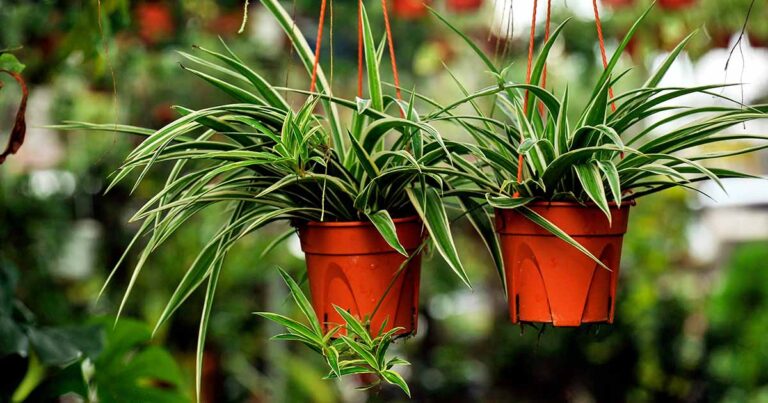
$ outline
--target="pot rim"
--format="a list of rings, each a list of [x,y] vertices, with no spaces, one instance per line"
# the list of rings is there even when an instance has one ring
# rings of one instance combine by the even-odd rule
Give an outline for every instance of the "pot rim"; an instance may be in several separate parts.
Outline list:
[[[327,222],[313,221],[309,221],[302,224],[301,226],[319,227],[332,227],[336,228],[341,227],[373,227],[374,225],[369,221],[339,221]],[[398,224],[407,223],[421,221],[420,216],[416,215],[406,217],[398,218],[393,218],[393,223]]]
[[[526,206],[543,206],[550,207],[548,206],[561,207],[586,208],[598,208],[598,206],[592,202],[585,204],[579,202],[571,201],[554,201],[538,200],[530,203],[526,204]],[[635,199],[626,200],[621,203],[621,207],[631,206],[635,206],[637,203]],[[615,208],[617,204],[613,201],[608,203],[610,208]],[[517,210],[515,209],[495,208],[495,210]]]

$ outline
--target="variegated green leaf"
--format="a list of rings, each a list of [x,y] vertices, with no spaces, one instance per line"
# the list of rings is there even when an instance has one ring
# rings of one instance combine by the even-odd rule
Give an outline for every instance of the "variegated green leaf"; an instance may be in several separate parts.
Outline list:
[[[408,195],[412,204],[423,221],[432,239],[437,250],[446,261],[457,276],[469,287],[471,287],[467,275],[459,258],[450,229],[449,222],[445,208],[436,190],[429,188],[424,189],[418,188],[409,188]]]
[[[380,210],[374,213],[368,213],[367,216],[374,225],[378,231],[387,242],[391,246],[401,254],[407,257],[408,253],[398,239],[395,225],[389,213],[385,210]]]

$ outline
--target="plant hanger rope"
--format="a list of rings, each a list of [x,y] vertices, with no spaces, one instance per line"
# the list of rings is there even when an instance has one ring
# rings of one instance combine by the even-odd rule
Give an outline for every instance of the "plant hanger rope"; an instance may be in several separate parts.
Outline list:
[[[388,11],[387,0],[381,0],[384,21],[393,75],[394,84],[398,101],[402,101],[399,76],[397,65],[392,31]],[[320,13],[318,24],[317,40],[312,71],[312,77],[310,87],[310,92],[314,92],[316,88],[316,81],[322,43],[323,30],[326,10],[327,0],[321,0]],[[357,88],[357,97],[363,97],[363,28],[362,24],[363,4],[363,0],[358,0],[358,65]],[[399,114],[404,115],[401,105]]]
[[[533,0],[533,7],[529,40],[526,79],[526,84],[530,84],[531,80],[533,56],[534,50],[536,19],[538,0]],[[603,67],[604,69],[608,67],[608,63],[601,21],[597,4],[597,0],[592,0],[593,9],[599,46]],[[550,36],[551,16],[551,0],[547,0],[547,7],[545,27],[545,35],[544,42],[548,41]],[[517,176],[516,180],[518,184],[522,183],[524,159],[523,153],[518,153],[518,159]],[[546,87],[547,75],[547,64],[545,63],[542,74],[541,83],[541,87]],[[529,90],[525,91],[523,108],[525,113],[527,114],[529,96]],[[543,103],[539,103],[538,108],[541,115],[545,114],[545,109]],[[614,97],[613,88],[609,86],[609,96],[612,101]],[[611,101],[611,110],[615,113],[616,109],[615,102]],[[513,197],[520,197],[519,191],[515,191]],[[523,140],[523,133],[521,130],[521,144]]]
[[[363,93],[363,51],[364,53],[363,44],[363,26],[362,22],[363,4],[363,0],[358,0],[358,64],[357,91],[357,96],[362,99]]]
[[[535,34],[538,0],[533,0],[533,6],[529,40],[527,64],[526,77],[526,84],[530,84],[531,80],[533,56],[535,40]],[[524,157],[522,152],[518,152],[518,163],[516,180],[519,186],[522,182]],[[529,92],[526,88],[523,104],[524,114],[527,114],[528,106]],[[512,196],[516,198],[520,196],[519,190],[516,190]],[[520,143],[522,144],[524,137],[524,133],[521,129]],[[549,18],[547,19],[547,24],[549,24]],[[548,5],[551,3],[548,1]],[[548,17],[549,17],[549,10],[548,12]]]
[[[607,68],[608,64],[604,40],[602,26],[597,3],[597,0],[592,0],[596,27],[601,55],[603,65],[604,69]],[[612,101],[614,97],[613,88],[609,86],[609,96]],[[616,108],[615,102],[611,101],[611,107],[612,111],[615,112]]]
[[[385,26],[386,31],[389,50],[393,74],[393,78],[395,86],[397,98],[400,101],[402,101],[401,91],[400,87],[398,71],[396,61],[392,32],[388,15],[388,9],[386,0],[381,0],[382,7]],[[402,107],[400,107],[401,115],[403,114]]]
[[[310,92],[314,92],[316,87],[317,72],[322,44],[322,40],[327,0],[322,0],[321,3],[320,14],[318,23],[317,38],[315,49],[315,53],[310,87]]]
[[[547,0],[547,9],[545,27],[545,34],[544,41],[545,43],[549,40],[550,36],[551,14],[551,0]],[[543,71],[541,84],[542,88],[546,88],[547,76],[547,63],[545,62]],[[539,111],[542,116],[545,112],[545,108],[544,105],[541,101],[539,104]]]

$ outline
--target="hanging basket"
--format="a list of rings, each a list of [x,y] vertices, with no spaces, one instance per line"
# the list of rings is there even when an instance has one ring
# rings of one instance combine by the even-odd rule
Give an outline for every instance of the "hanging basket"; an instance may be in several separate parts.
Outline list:
[[[600,208],[567,202],[540,202],[528,205],[531,209],[557,226],[599,258],[611,271],[601,267],[583,253],[526,218],[515,210],[496,210],[496,228],[500,238],[506,276],[510,316],[512,323],[526,322],[549,323],[557,327],[578,326],[584,323],[613,323],[615,298],[623,238],[626,231],[630,205],[626,202],[619,207],[612,206],[612,227]]]
[[[448,9],[453,12],[472,12],[477,10],[483,5],[483,0],[447,0],[446,4]]]
[[[417,327],[421,256],[417,254],[400,270],[407,258],[392,248],[370,222],[310,222],[299,229],[302,249],[305,253],[312,305],[325,333],[345,320],[333,309],[335,304],[360,319],[370,318],[370,329],[374,335],[380,330],[383,322],[387,320],[385,331],[397,327],[405,328],[395,334],[400,335],[415,334]],[[417,251],[422,242],[423,225],[418,216],[394,220],[399,240],[410,255]]]

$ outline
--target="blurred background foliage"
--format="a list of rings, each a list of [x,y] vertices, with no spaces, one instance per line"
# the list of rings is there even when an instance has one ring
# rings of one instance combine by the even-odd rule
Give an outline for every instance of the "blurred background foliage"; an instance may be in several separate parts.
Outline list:
[[[243,13],[243,1],[0,0],[0,49],[23,46],[13,53],[28,66],[23,73],[31,88],[28,139],[21,152],[0,168],[0,287],[0,400],[46,401],[64,394],[72,400],[188,402],[193,394],[194,352],[202,295],[195,295],[152,340],[146,324],[154,322],[175,284],[214,229],[211,218],[223,212],[210,210],[179,232],[148,264],[119,324],[113,328],[113,317],[130,271],[122,269],[100,300],[96,295],[137,227],[126,219],[163,184],[151,174],[132,196],[125,186],[103,195],[105,180],[138,139],[98,133],[58,133],[42,126],[68,120],[120,122],[157,128],[173,119],[172,104],[196,108],[231,101],[180,69],[178,50],[189,51],[194,44],[216,49],[220,38],[269,79],[304,88],[308,81],[274,22],[254,0],[244,32],[238,35]],[[474,287],[468,291],[449,274],[439,258],[428,259],[423,269],[419,335],[396,347],[414,365],[404,371],[416,400],[442,402],[493,401],[681,401],[768,402],[768,249],[765,238],[729,244],[705,263],[692,252],[690,228],[704,214],[691,194],[674,191],[648,198],[634,209],[626,241],[616,325],[577,329],[522,329],[509,325],[502,287],[466,222],[456,221],[458,241]],[[295,238],[263,257],[259,251],[286,228],[275,227],[244,240],[227,260],[210,325],[204,372],[204,400],[209,402],[250,401],[376,402],[403,399],[395,389],[356,392],[355,378],[339,382],[323,381],[324,366],[301,347],[267,341],[278,330],[251,312],[269,310],[287,313],[291,306],[275,268],[281,266],[297,277],[303,272],[303,261]],[[634,68],[626,85],[641,82],[660,55],[693,29],[703,28],[686,56],[689,64],[712,56],[721,70],[750,9],[750,0],[661,0],[622,63]],[[403,83],[445,102],[459,95],[442,63],[472,89],[490,82],[467,48],[422,10],[407,9],[407,1],[395,1],[394,33]],[[524,22],[530,14],[530,0],[512,1],[512,25],[501,11],[509,7],[507,0],[478,2],[479,8],[451,9],[451,0],[436,0],[431,4],[465,29],[491,54],[513,66],[513,76],[523,79],[526,39]],[[583,93],[601,67],[588,0],[553,1],[553,21],[575,15],[550,64],[550,86]],[[335,0],[333,16],[333,87],[338,94],[353,94],[356,57],[356,1]],[[609,51],[649,1],[642,0],[604,0],[601,6]],[[742,45],[761,58],[765,72],[768,6],[759,0],[752,10]],[[298,0],[286,4],[311,42],[316,26],[316,0]],[[7,134],[18,99],[12,81],[0,93],[0,129]],[[764,154],[733,161],[755,174],[766,173]],[[751,82],[748,103],[766,99],[766,84]],[[369,12],[382,33],[380,8],[372,2]],[[329,70],[332,56],[327,46],[322,60]],[[129,254],[125,266],[130,268],[137,256]]]

